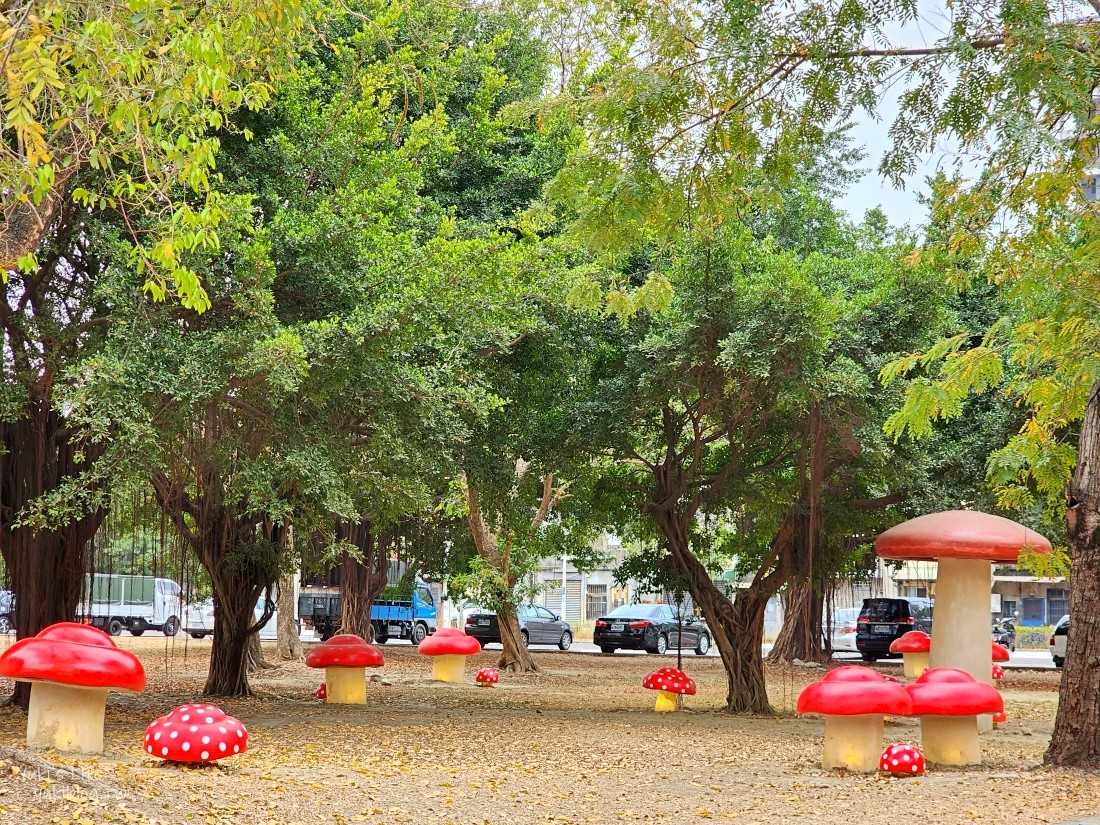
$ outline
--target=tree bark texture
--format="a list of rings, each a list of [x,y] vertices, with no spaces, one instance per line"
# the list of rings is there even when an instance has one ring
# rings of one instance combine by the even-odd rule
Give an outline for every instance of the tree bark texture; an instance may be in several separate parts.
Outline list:
[[[1058,707],[1053,734],[1044,760],[1049,764],[1096,770],[1100,767],[1100,658],[1096,653],[1100,648],[1100,613],[1095,609],[1100,602],[1100,382],[1093,386],[1080,429],[1076,471],[1067,488],[1067,521],[1070,558],[1070,608],[1071,624],[1060,686]]]
[[[367,641],[375,640],[371,622],[371,613],[373,601],[380,596],[387,584],[388,558],[383,549],[386,545],[386,537],[384,533],[375,534],[372,523],[365,516],[357,523],[341,521],[337,526],[337,537],[355,546],[361,555],[361,559],[345,552],[342,558],[340,572],[341,612],[341,633],[356,634]],[[377,641],[384,642],[387,637],[380,635]]]
[[[0,425],[0,546],[16,600],[15,623],[18,639],[33,636],[52,623],[74,620],[88,569],[86,547],[105,515],[100,511],[88,514],[54,530],[39,530],[14,524],[23,509],[36,498],[55,489],[66,479],[77,475],[82,467],[77,461],[77,451],[83,448],[85,461],[94,460],[101,451],[95,445],[77,444],[60,415],[45,401],[29,404],[24,418]],[[14,701],[26,710],[29,700],[29,683],[16,683]]]
[[[277,603],[277,657],[282,660],[297,660],[303,658],[303,646],[299,635],[297,617],[297,602],[295,595],[298,572],[288,572],[280,579]]]

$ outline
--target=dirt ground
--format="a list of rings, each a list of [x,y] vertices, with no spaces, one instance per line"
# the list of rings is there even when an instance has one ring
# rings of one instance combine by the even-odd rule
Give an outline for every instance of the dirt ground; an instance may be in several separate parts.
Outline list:
[[[0,824],[133,822],[306,825],[326,823],[452,823],[458,825],[549,823],[673,823],[715,820],[751,825],[792,822],[835,823],[1057,823],[1100,811],[1100,776],[1041,767],[1056,708],[1057,673],[1009,673],[1002,688],[1010,725],[983,737],[985,764],[974,770],[932,769],[922,778],[890,779],[820,770],[821,720],[792,715],[797,693],[822,671],[808,668],[768,668],[770,697],[780,715],[774,718],[736,718],[718,712],[725,690],[719,661],[685,657],[685,668],[700,687],[681,713],[658,716],[652,710],[654,695],[639,686],[646,672],[674,661],[654,657],[537,653],[543,675],[508,676],[494,689],[473,686],[474,665],[492,664],[496,654],[489,650],[469,660],[466,685],[429,682],[430,663],[410,646],[386,646],[385,680],[369,683],[367,706],[323,705],[312,696],[324,676],[296,662],[256,675],[254,699],[214,701],[251,731],[251,750],[212,766],[182,767],[153,759],[140,747],[147,723],[177,706],[200,699],[210,642],[123,637],[120,643],[142,656],[150,681],[142,695],[111,694],[106,721],[106,752],[96,758],[72,758],[48,751],[29,756],[23,749],[26,718],[12,709],[0,710]],[[886,742],[920,742],[917,723],[906,720],[887,724]]]

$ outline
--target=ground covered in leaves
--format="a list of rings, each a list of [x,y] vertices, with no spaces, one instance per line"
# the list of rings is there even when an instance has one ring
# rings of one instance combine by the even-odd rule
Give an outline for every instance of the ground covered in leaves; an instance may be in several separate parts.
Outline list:
[[[792,709],[800,689],[822,673],[809,667],[769,668],[769,690],[777,718],[736,718],[717,712],[725,692],[720,661],[685,657],[685,668],[700,687],[681,713],[658,716],[652,712],[654,694],[639,687],[644,674],[673,657],[537,653],[543,675],[503,676],[497,688],[473,686],[473,666],[493,663],[492,649],[470,659],[467,685],[430,683],[428,661],[408,645],[385,646],[384,679],[370,682],[367,706],[325,706],[313,697],[322,676],[300,663],[287,663],[254,677],[256,698],[213,702],[244,722],[252,735],[250,752],[210,766],[180,767],[150,757],[140,746],[149,721],[199,697],[208,661],[209,641],[124,637],[120,643],[141,655],[150,679],[144,695],[112,694],[107,711],[105,754],[90,759],[23,750],[25,717],[13,709],[0,710],[0,824],[133,822],[321,825],[325,823],[676,823],[715,820],[758,825],[796,821],[831,823],[979,822],[1056,823],[1100,811],[1100,776],[1044,768],[1040,765],[1055,714],[1058,673],[1010,672],[1003,687],[1010,725],[983,737],[986,763],[974,770],[933,769],[923,778],[888,779],[820,770],[822,726],[820,720],[794,718]],[[907,721],[887,725],[887,742],[919,742],[919,726]]]

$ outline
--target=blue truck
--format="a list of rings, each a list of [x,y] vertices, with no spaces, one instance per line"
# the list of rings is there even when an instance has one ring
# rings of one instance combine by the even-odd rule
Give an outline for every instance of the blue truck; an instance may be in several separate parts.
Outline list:
[[[426,582],[417,580],[410,600],[377,599],[372,603],[371,623],[376,643],[383,644],[392,638],[409,640],[416,645],[435,632],[437,625],[437,611],[435,601]],[[303,587],[300,593],[298,607],[299,616],[305,624],[310,624],[323,641],[340,632],[341,618],[341,601],[338,588]]]

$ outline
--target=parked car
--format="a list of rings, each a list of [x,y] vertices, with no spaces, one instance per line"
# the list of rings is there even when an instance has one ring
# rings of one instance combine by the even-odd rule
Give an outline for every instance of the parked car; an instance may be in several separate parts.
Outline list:
[[[1049,647],[1055,667],[1061,668],[1064,664],[1066,655],[1069,624],[1069,615],[1064,615],[1055,626],[1049,641]]]
[[[864,599],[857,622],[856,646],[864,661],[875,661],[880,658],[900,656],[889,652],[891,643],[905,633],[912,630],[921,630],[931,635],[933,603],[931,599],[914,597],[900,598],[877,598]]]
[[[857,622],[862,608],[856,607],[854,608],[841,608],[832,611],[830,624],[827,629],[833,652],[857,652],[856,640]]]
[[[573,631],[570,625],[557,614],[540,605],[523,604],[516,607],[524,645],[555,645],[561,650],[568,650],[573,640]],[[465,633],[478,640],[482,647],[490,643],[501,643],[500,632],[496,612],[485,610],[478,612],[467,613],[465,620]]]
[[[209,635],[213,635],[215,627],[213,599],[208,599],[203,602],[192,605],[188,605],[184,612],[184,631],[196,639],[202,639]],[[273,609],[273,613],[268,621],[259,632],[260,639],[266,641],[277,639],[277,610]],[[263,607],[258,603],[254,610],[255,621],[263,617]]]
[[[14,607],[15,599],[14,594],[10,591],[4,590],[0,592],[0,634],[8,634],[14,631]]]
[[[705,655],[709,651],[711,640],[709,630],[702,618],[695,616],[678,617],[673,607],[666,604],[633,604],[621,606],[596,620],[593,639],[603,653],[612,653],[619,649],[640,649],[650,653],[664,654],[668,649],[690,649],[699,655]]]

